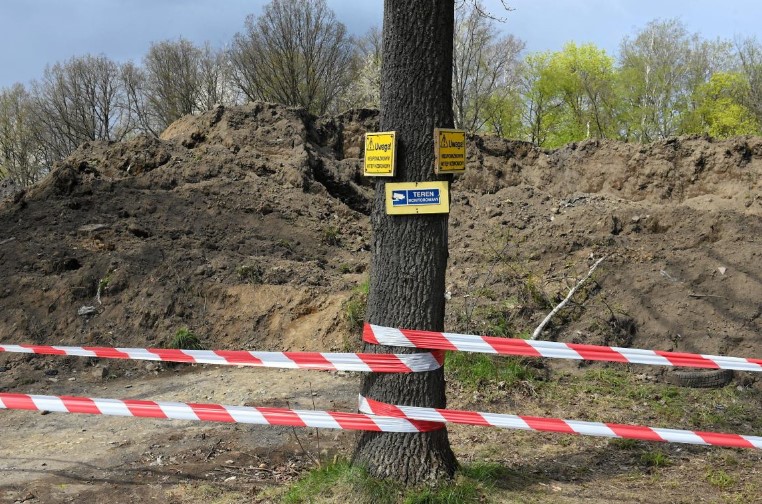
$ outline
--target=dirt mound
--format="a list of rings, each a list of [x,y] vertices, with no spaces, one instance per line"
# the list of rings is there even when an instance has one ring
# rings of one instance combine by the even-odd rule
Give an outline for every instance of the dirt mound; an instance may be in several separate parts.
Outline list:
[[[181,120],[166,131],[162,139],[141,137],[122,143],[86,143],[20,200],[6,202],[0,211],[1,240],[14,237],[0,248],[3,285],[0,291],[0,337],[4,340],[85,344],[153,346],[166,344],[178,328],[188,326],[211,348],[310,349],[339,349],[345,337],[339,309],[353,286],[360,281],[367,259],[356,252],[367,249],[368,225],[361,211],[367,211],[367,190],[353,181],[360,161],[345,162],[330,147],[313,142],[321,130],[304,112],[270,104],[254,104],[229,110],[222,108]],[[77,315],[83,305],[96,308],[94,315]],[[355,210],[331,193],[338,191]]]
[[[378,127],[378,112],[360,109],[337,117],[315,118],[300,110],[262,102],[185,117],[168,128],[160,139],[141,137],[117,144],[86,143],[38,185],[0,206],[0,337],[2,341],[137,346],[166,344],[179,327],[191,327],[209,348],[337,350],[351,338],[341,307],[367,275],[371,183],[361,177],[362,133]],[[530,144],[489,137],[475,137],[470,141],[468,172],[453,184],[448,329],[510,335],[531,331],[599,256],[608,256],[593,279],[548,329],[543,338],[754,356],[760,354],[762,279],[757,267],[762,163],[762,138],[740,138],[722,142],[695,136],[645,145],[590,140],[548,152]],[[82,307],[94,307],[93,314],[78,315]]]
[[[458,309],[450,310],[451,324],[475,328],[490,332],[516,333],[533,329],[542,317],[585,274],[595,257],[608,256],[588,290],[576,298],[584,307],[571,305],[544,337],[583,342],[710,353],[729,353],[750,357],[760,355],[762,278],[757,267],[761,209],[762,139],[751,137],[717,141],[701,137],[686,137],[645,145],[590,140],[548,152],[527,143],[476,137],[470,147],[468,172],[454,187],[455,199],[452,215],[452,291],[464,296]]]

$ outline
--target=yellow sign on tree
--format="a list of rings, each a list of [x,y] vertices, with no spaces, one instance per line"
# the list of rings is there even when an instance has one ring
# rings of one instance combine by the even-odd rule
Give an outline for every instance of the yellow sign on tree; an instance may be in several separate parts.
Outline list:
[[[434,128],[434,134],[435,156],[435,173],[440,174],[457,174],[465,172],[466,156],[466,140],[465,131],[461,130],[438,128]]]
[[[364,176],[383,176],[392,177],[395,173],[395,156],[396,140],[395,131],[389,132],[365,133],[365,140],[364,171]]]

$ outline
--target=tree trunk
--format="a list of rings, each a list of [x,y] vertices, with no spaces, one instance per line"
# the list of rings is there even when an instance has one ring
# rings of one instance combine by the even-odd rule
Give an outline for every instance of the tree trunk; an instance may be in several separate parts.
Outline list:
[[[454,0],[386,0],[384,6],[383,52],[381,100],[381,131],[397,131],[397,181],[446,180],[433,174],[434,155],[433,132],[435,127],[452,127],[452,53],[454,14]],[[375,201],[371,218],[373,232],[371,274],[367,321],[384,326],[441,331],[444,325],[444,304],[445,274],[448,252],[448,214],[386,216],[385,210],[385,179],[376,181]],[[365,432],[359,438],[353,461],[366,467],[373,476],[393,479],[409,485],[452,477],[457,464],[444,428],[433,432],[413,434]],[[439,408],[446,407],[443,369],[432,372],[407,374],[370,374],[363,381],[361,392],[364,396],[387,403]],[[367,345],[366,352],[412,352],[416,350]]]

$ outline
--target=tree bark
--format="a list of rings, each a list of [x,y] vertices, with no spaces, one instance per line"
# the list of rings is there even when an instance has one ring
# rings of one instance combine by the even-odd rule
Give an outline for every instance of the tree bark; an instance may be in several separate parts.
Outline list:
[[[433,133],[435,127],[452,127],[452,55],[454,12],[454,0],[385,0],[384,9],[382,81],[381,94],[381,131],[397,131],[397,174],[394,181],[426,181],[447,179],[433,175],[434,154]],[[445,273],[448,254],[448,214],[387,216],[385,212],[385,180],[378,179],[371,221],[373,231],[371,274],[367,321],[383,326],[443,331],[445,302]],[[434,432],[411,434],[365,432],[359,438],[353,461],[366,467],[373,476],[393,479],[410,485],[453,477],[456,463],[445,428]],[[446,406],[443,369],[432,372],[407,374],[370,374],[363,381],[361,392],[364,396],[388,403],[441,408]],[[366,352],[412,352],[416,350],[367,345]]]

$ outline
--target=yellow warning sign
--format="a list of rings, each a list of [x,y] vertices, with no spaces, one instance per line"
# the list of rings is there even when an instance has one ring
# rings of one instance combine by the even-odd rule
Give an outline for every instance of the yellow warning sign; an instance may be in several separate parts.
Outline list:
[[[465,131],[452,129],[435,128],[434,132],[435,158],[435,173],[439,174],[464,173],[466,162],[466,144]]]
[[[415,214],[449,213],[449,184],[445,181],[427,182],[385,183],[386,205],[386,215]]]
[[[365,133],[364,176],[394,176],[395,172],[395,157],[396,141],[395,132]]]

